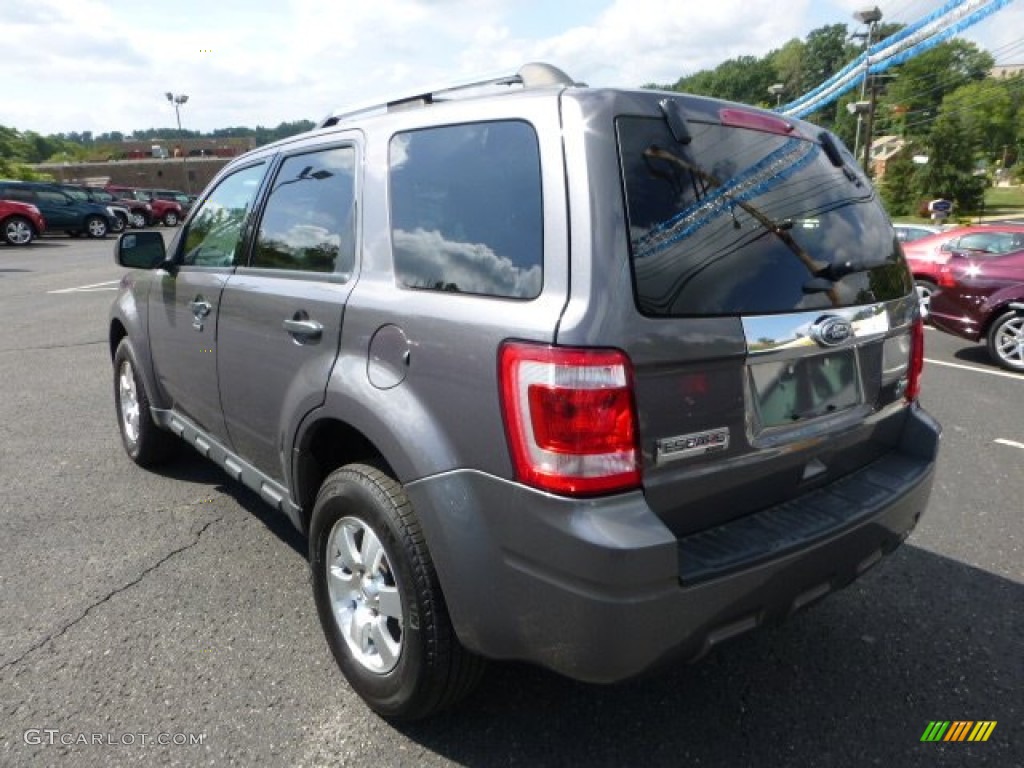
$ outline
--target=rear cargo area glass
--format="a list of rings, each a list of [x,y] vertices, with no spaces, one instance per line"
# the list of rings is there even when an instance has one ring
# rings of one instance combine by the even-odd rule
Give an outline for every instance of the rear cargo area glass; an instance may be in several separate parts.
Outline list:
[[[870,183],[854,170],[832,165],[819,143],[800,136],[690,121],[691,143],[676,143],[664,119],[620,116],[616,123],[629,229],[635,298],[643,315],[673,317],[779,313],[854,306],[904,297],[911,288],[893,231]]]

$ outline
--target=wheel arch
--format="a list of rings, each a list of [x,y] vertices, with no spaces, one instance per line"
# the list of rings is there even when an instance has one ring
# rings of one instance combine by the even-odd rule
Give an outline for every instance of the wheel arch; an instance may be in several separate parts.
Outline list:
[[[336,469],[347,464],[360,463],[376,467],[397,480],[397,476],[391,464],[377,445],[361,431],[343,420],[329,416],[324,416],[304,425],[296,441],[293,462],[293,491],[295,501],[302,510],[303,529],[308,532],[311,512],[319,490],[325,479]]]
[[[1024,297],[1019,298],[1007,298],[1001,301],[990,310],[980,331],[979,338],[983,340],[986,339],[993,325],[1001,318],[1008,313],[1013,312],[1024,316],[1024,310],[1016,309],[1010,305],[1024,303]]]

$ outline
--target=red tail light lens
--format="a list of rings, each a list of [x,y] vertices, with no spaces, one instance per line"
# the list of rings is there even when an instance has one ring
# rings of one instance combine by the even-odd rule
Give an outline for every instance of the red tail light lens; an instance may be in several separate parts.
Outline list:
[[[924,364],[924,333],[923,322],[919,317],[911,326],[911,344],[907,386],[904,395],[905,399],[909,402],[917,400],[920,394],[921,382]]]
[[[953,275],[952,268],[948,265],[944,265],[940,268],[937,283],[940,287],[949,288],[956,286],[955,276]]]
[[[543,490],[570,495],[588,495],[617,492],[640,486],[636,423],[630,362],[624,353],[616,350],[568,348],[509,342],[501,348],[499,366],[503,412],[515,472],[519,481]]]

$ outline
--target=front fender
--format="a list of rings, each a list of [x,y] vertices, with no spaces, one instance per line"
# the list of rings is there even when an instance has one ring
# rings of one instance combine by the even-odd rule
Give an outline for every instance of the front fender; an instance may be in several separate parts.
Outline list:
[[[148,304],[152,278],[149,273],[132,271],[124,274],[109,314],[109,329],[110,354],[112,360],[118,344],[122,335],[117,328],[123,329],[124,334],[131,342],[138,368],[137,374],[142,377],[152,407],[161,409],[170,407],[170,403],[157,386],[149,344],[148,313]]]

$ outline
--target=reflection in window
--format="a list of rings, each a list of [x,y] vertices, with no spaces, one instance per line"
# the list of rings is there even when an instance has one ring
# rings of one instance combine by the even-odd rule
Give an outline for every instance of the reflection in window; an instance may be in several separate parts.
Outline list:
[[[322,272],[350,273],[354,265],[354,231],[355,211],[354,180],[355,150],[351,147],[342,147],[291,157],[284,162],[275,180],[260,226],[252,262],[254,267]]]
[[[253,202],[265,169],[262,164],[244,169],[224,179],[204,200],[201,208],[190,223],[184,237],[184,252],[183,263],[187,265],[222,267],[234,264],[246,216]]]
[[[390,146],[390,175],[392,243],[397,278],[403,287],[517,298],[535,298],[542,288],[543,222],[539,151],[534,130],[525,122],[505,121],[440,127],[396,135]]]
[[[620,117],[617,122],[621,167],[626,196],[635,295],[640,312],[652,316],[701,316],[775,313],[854,305],[898,298],[910,292],[910,284],[890,224],[871,187],[852,170],[834,167],[817,143],[804,138],[692,121],[692,142],[684,146],[675,141],[664,119]],[[824,280],[831,265],[854,265],[835,280]]]

